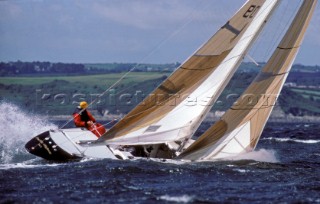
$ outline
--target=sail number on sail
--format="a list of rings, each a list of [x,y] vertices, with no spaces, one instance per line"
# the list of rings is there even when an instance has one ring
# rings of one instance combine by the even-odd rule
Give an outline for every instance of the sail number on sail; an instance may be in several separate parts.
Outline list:
[[[251,5],[248,10],[247,10],[243,16],[245,18],[252,18],[257,11],[258,11],[261,6]]]

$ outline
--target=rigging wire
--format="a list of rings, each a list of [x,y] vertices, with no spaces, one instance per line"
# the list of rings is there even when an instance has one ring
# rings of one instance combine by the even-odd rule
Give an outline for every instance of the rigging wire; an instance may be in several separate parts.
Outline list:
[[[254,58],[258,57],[260,51],[260,58],[261,62],[261,63],[265,62],[275,46],[275,42],[278,34],[278,32],[270,32],[270,30],[276,28],[276,31],[280,30],[282,21],[276,20],[275,19],[278,14],[283,9],[281,5],[278,5],[278,9],[274,13],[268,21],[269,22],[264,29],[265,30],[261,32],[257,38],[256,42],[252,47],[248,53],[247,55],[248,59],[252,61],[250,58],[250,55],[253,59]],[[285,12],[281,12],[282,16],[279,18],[283,19]],[[262,51],[258,49],[262,47],[268,47]],[[276,25],[272,27],[270,26],[273,25],[273,21],[277,21],[274,23],[278,25]],[[272,43],[265,43],[268,42],[268,39],[271,39]],[[285,9],[286,10],[287,10],[288,4],[287,5]],[[272,33],[272,37],[270,37],[270,33]],[[263,54],[265,56],[261,57]],[[266,46],[266,44],[268,45],[270,46]]]
[[[287,16],[287,18],[285,22],[282,21],[284,20],[278,20],[276,30],[279,32],[274,32],[273,35],[272,39],[271,37],[271,42],[268,47],[268,49],[265,53],[264,57],[262,58],[266,61],[271,57],[271,53],[272,55],[274,49],[280,41],[283,36],[290,25],[290,23],[297,12],[302,2],[302,0],[299,0],[300,3],[297,3],[297,4],[289,16]],[[289,9],[289,6],[292,5],[292,1],[286,1],[287,3],[282,10],[281,15],[278,17],[281,19],[285,19],[285,14],[287,14]],[[276,17],[276,15],[275,14],[273,17],[274,21]]]

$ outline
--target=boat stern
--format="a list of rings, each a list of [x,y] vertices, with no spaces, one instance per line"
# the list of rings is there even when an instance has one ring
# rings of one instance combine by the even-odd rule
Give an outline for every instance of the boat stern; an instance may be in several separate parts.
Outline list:
[[[28,152],[39,157],[41,157],[48,160],[58,160],[62,161],[76,159],[80,159],[81,157],[79,156],[70,154],[65,151],[58,146],[51,137],[50,132],[51,131],[46,131],[36,136],[26,143],[25,147]]]

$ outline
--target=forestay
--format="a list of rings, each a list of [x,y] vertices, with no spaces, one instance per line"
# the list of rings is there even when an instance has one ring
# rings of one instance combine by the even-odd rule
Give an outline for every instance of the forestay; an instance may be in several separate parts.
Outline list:
[[[226,24],[189,58],[170,76],[146,98],[95,143],[102,143],[124,145],[149,144],[156,144],[180,140],[191,137],[198,127],[236,70],[253,41],[261,30],[266,20],[277,4],[277,0],[249,0]]]
[[[263,129],[272,110],[292,65],[300,46],[311,17],[316,5],[317,0],[304,0],[298,12],[281,42],[265,66],[252,83],[228,111],[222,117],[222,118],[211,127],[195,142],[185,151],[178,158],[189,160],[206,160],[219,159],[236,155],[243,152],[251,151],[255,148],[260,137]]]

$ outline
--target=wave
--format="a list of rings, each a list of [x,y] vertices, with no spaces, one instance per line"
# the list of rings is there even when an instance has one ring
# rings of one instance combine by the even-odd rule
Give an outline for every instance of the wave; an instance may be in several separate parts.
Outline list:
[[[309,140],[296,139],[292,138],[276,138],[271,137],[267,138],[260,139],[262,140],[273,140],[279,142],[294,142],[298,143],[313,144],[320,143],[320,140],[309,139]]]
[[[49,167],[54,167],[58,166],[65,165],[64,163],[44,163],[40,161],[39,162],[39,158],[34,158],[36,159],[31,159],[24,162],[16,163],[14,163],[0,164],[0,170],[17,169],[15,168],[24,169],[34,168]]]
[[[279,162],[277,158],[276,157],[276,152],[273,150],[261,149],[241,154],[234,157],[226,158],[225,160],[237,161],[238,160],[252,160],[260,162],[277,163]]]
[[[174,196],[164,195],[162,196],[161,196],[157,199],[160,200],[161,200],[169,202],[185,203],[193,202],[194,197],[192,196],[186,195],[178,196]]]
[[[0,164],[10,164],[19,163],[33,159],[35,158],[27,152],[24,147],[25,143],[29,141],[34,136],[49,129],[56,129],[57,126],[49,122],[47,118],[39,115],[29,113],[23,110],[17,106],[13,104],[5,102],[0,102],[0,112],[5,117],[0,117],[0,126],[1,130],[0,135]]]

